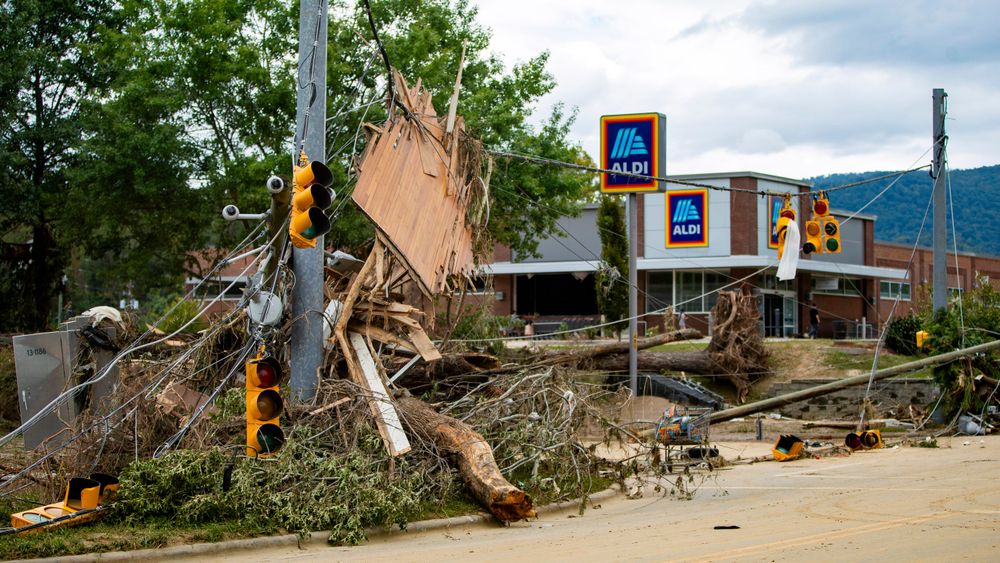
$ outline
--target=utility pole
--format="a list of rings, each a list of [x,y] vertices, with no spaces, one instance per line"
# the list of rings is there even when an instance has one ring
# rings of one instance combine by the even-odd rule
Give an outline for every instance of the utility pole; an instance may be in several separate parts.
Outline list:
[[[295,282],[292,294],[291,361],[290,389],[292,402],[312,402],[315,398],[323,352],[323,286],[324,236],[318,236],[315,248],[293,248],[293,267]],[[310,159],[326,163],[325,137],[327,21],[328,9],[326,0],[300,0],[299,54],[296,81],[297,87],[296,138],[294,160],[297,164],[303,150]]]
[[[933,308],[935,312],[947,309],[947,297],[948,284],[946,260],[947,237],[946,208],[946,175],[944,171],[947,164],[947,136],[945,130],[945,119],[947,111],[947,95],[943,89],[938,88],[933,90],[933,154],[931,175],[933,179],[933,203],[934,207],[933,218]]]
[[[638,194],[633,192],[628,194],[628,232],[629,254],[629,363],[630,389],[633,397],[638,397],[637,356],[637,256],[638,220]]]

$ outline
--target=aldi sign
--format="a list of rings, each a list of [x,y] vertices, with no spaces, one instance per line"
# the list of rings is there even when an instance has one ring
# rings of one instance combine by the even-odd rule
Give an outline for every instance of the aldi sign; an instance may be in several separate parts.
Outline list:
[[[662,177],[665,173],[666,149],[666,117],[658,113],[611,115],[601,117],[601,167],[609,170],[649,176]],[[603,193],[622,193],[660,191],[665,187],[663,182],[608,173],[601,173],[601,189]]]
[[[694,190],[675,190],[667,192],[665,209],[666,213],[666,248],[703,247],[708,246],[708,189],[696,189]]]

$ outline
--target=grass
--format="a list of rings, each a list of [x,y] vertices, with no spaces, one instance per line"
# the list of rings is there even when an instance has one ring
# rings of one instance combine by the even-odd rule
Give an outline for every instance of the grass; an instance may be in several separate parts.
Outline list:
[[[874,360],[874,351],[866,351],[857,355],[833,348],[825,350],[824,357],[826,364],[835,369],[841,371],[853,370],[870,371]],[[898,355],[883,349],[879,354],[878,369],[883,369],[918,360],[919,356]],[[925,368],[918,371],[909,373],[905,377],[922,378],[932,377],[932,368]]]
[[[0,560],[65,556],[89,553],[138,550],[196,543],[216,542],[262,536],[261,530],[248,528],[244,522],[225,521],[196,526],[180,524],[174,520],[157,520],[139,525],[117,524],[98,522],[23,535],[0,536]],[[428,500],[407,518],[410,522],[480,513],[485,511],[463,489],[445,499]],[[564,495],[555,493],[555,487],[547,487],[540,490],[530,490],[536,507],[564,499]],[[592,482],[591,493],[599,492],[611,486],[615,481],[595,474]],[[0,512],[11,512],[26,509],[27,505],[9,506],[6,500]],[[523,488],[525,484],[518,479],[528,477],[525,469],[525,475],[512,475],[509,481]],[[569,483],[559,483],[565,487]]]

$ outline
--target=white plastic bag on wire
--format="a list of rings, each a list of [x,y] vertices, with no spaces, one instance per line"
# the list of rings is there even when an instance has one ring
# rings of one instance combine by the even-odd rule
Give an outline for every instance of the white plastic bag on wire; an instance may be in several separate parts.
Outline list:
[[[800,233],[796,222],[793,220],[788,223],[785,234],[783,254],[778,266],[777,273],[777,278],[782,281],[794,279],[796,275],[797,266],[799,259]]]

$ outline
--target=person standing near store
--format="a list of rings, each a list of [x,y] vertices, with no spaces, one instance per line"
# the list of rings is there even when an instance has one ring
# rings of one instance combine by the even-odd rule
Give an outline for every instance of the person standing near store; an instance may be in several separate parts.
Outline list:
[[[820,319],[819,312],[815,302],[811,301],[810,304],[810,310],[809,314],[810,322],[809,337],[813,339],[817,338],[818,334]]]

